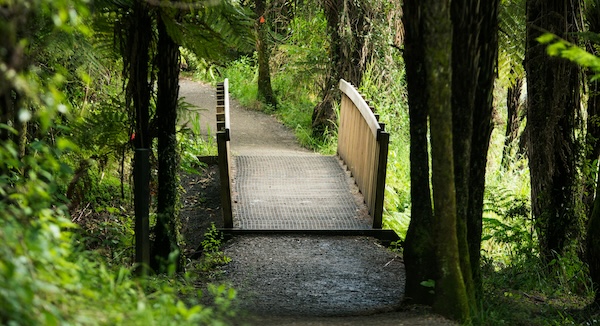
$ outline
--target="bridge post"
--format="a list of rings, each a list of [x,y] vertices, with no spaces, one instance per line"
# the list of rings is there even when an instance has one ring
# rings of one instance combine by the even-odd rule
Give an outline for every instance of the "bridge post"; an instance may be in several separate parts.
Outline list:
[[[390,135],[384,129],[385,125],[380,123],[381,129],[379,129],[377,138],[379,143],[377,156],[378,156],[377,162],[376,181],[376,188],[374,208],[373,227],[375,229],[382,229],[382,220],[384,205],[385,184],[387,172],[387,165],[389,145],[389,139]]]
[[[231,183],[230,159],[231,159],[229,143],[230,139],[229,103],[228,88],[228,81],[226,78],[225,81],[217,85],[217,105],[216,109],[217,131],[216,135],[217,139],[218,157],[221,191],[221,200],[224,223],[224,228],[233,228],[233,219]]]

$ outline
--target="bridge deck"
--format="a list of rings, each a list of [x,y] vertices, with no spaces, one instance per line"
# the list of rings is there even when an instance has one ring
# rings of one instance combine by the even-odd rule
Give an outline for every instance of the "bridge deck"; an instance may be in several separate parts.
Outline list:
[[[234,226],[241,229],[256,230],[356,230],[370,229],[372,224],[362,197],[349,174],[342,168],[337,157],[309,154],[299,155],[269,156],[239,156],[235,157],[234,202]]]

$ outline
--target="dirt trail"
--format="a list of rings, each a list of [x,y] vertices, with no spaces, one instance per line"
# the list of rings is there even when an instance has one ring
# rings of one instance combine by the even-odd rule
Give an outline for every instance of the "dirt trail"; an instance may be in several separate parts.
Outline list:
[[[244,108],[236,101],[231,100],[230,104],[231,126],[231,147],[234,155],[271,155],[280,156],[287,155],[308,154],[312,152],[300,146],[297,141],[294,132],[272,117],[261,112]],[[215,90],[212,86],[189,80],[180,80],[180,96],[195,107],[194,112],[200,112],[201,128],[204,135],[214,135],[216,127],[215,111],[216,103]],[[187,117],[181,119],[186,122]]]
[[[238,324],[263,325],[453,325],[453,323],[430,313],[426,307],[401,307],[405,277],[402,257],[379,245],[375,239],[366,237],[345,237],[290,235],[254,236],[240,236],[226,243],[224,253],[233,259],[224,269],[226,279],[238,292],[240,307],[243,312]],[[236,155],[312,155],[297,144],[293,132],[268,115],[241,107],[235,100],[231,102],[232,149]],[[201,109],[202,122],[204,133],[213,130],[215,98],[213,87],[183,79],[180,83],[180,94],[188,102]]]

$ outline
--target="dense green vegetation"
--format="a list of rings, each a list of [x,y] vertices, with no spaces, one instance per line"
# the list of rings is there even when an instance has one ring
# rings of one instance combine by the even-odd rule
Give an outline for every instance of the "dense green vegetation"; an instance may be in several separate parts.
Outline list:
[[[353,59],[349,53],[360,52],[359,88],[381,116],[392,136],[388,167],[384,224],[405,238],[411,217],[410,125],[400,1],[364,0],[337,23],[369,16],[362,23],[364,34],[358,35],[351,28],[332,33],[332,22],[340,18],[336,1],[275,1],[260,1],[266,8],[266,26],[251,24],[258,1],[216,1],[223,6],[202,7],[202,1],[179,2],[196,4],[179,13],[175,6],[156,6],[132,0],[96,1],[97,8],[86,0],[0,0],[0,119],[0,324],[107,324],[226,324],[233,319],[235,291],[219,284],[206,287],[215,303],[200,305],[204,285],[211,282],[211,270],[229,260],[218,251],[221,239],[214,228],[207,230],[203,260],[191,262],[182,254],[178,274],[175,264],[167,264],[161,273],[143,278],[136,276],[133,236],[132,148],[139,147],[140,131],[152,133],[151,126],[141,130],[135,87],[142,85],[147,92],[146,108],[153,117],[158,101],[153,85],[158,80],[155,56],[164,48],[157,43],[160,20],[162,33],[181,48],[182,66],[197,78],[213,82],[229,77],[232,95],[248,107],[276,115],[297,134],[301,144],[320,152],[333,155],[336,144],[335,120],[315,125],[314,112],[328,95],[328,83],[344,75],[329,63],[345,60],[332,47]],[[572,239],[556,250],[540,244],[544,227],[532,210],[532,185],[524,129],[527,121],[520,96],[525,74],[525,4],[536,5],[539,1],[502,0],[500,4],[499,65],[494,90],[493,128],[487,159],[481,251],[482,290],[470,321],[476,324],[520,325],[599,324],[600,316],[593,299],[598,290],[591,277],[594,270],[593,244],[600,235],[590,231],[585,242],[585,225],[600,209],[593,209],[598,157],[591,155],[593,122],[584,127],[583,118],[593,117],[591,104],[596,94],[592,91],[582,97],[586,110],[575,109],[579,125],[574,131],[573,170],[575,185],[563,190],[583,200],[573,209]],[[582,40],[545,36],[535,41],[552,42],[549,52],[593,69],[586,87],[592,90],[598,73],[596,16],[597,1],[581,1],[588,18]],[[164,136],[171,141],[177,140],[176,156],[167,157],[188,173],[196,172],[196,156],[214,154],[214,143],[197,138],[199,123],[183,102],[176,105],[179,115],[192,114],[193,128]],[[140,32],[127,27],[138,6],[142,6],[154,33],[147,33],[147,59],[135,62],[137,53],[126,46]],[[266,58],[249,47],[248,35],[259,26],[266,56],[274,99],[259,92],[259,75]],[[173,201],[174,209],[165,215],[169,223],[175,220],[179,203]],[[427,291],[436,289],[433,279],[420,283]],[[151,206],[151,225],[156,228],[157,210]],[[146,73],[135,75],[136,64],[146,67]],[[144,144],[157,152],[158,143]],[[153,193],[160,186],[149,184]],[[175,72],[180,68],[166,63]],[[158,179],[154,168],[152,180]]]
[[[123,63],[106,38],[106,31],[91,22],[98,17],[90,14],[90,4],[86,1],[33,1],[0,1],[0,27],[3,37],[0,54],[0,83],[2,106],[0,161],[0,324],[7,325],[108,325],[225,324],[236,312],[230,308],[236,294],[234,290],[217,284],[207,286],[211,269],[227,261],[218,250],[221,239],[213,232],[206,235],[206,258],[187,266],[187,273],[169,273],[140,278],[136,276],[133,258],[133,220],[132,191],[129,180],[131,172],[130,118],[126,109],[121,72]],[[182,165],[189,173],[197,164],[196,155],[214,151],[210,144],[190,136],[191,131],[176,134],[181,141]],[[200,305],[201,297],[215,298],[213,304]]]

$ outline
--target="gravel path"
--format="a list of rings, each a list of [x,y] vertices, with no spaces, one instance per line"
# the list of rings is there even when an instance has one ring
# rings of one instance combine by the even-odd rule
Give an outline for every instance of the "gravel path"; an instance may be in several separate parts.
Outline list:
[[[401,307],[405,279],[403,262],[400,256],[378,244],[376,239],[365,237],[308,236],[300,235],[240,236],[226,243],[224,251],[233,261],[224,268],[226,278],[237,291],[244,317],[239,320],[239,324],[264,325],[454,325],[444,319],[430,313],[428,308],[416,307]],[[245,109],[233,101],[231,116],[232,139],[230,143],[235,154],[242,155],[272,155],[276,156],[295,155],[299,152],[311,153],[297,145],[293,132],[271,117],[262,113]],[[201,109],[204,131],[208,134],[207,126],[214,126],[214,89],[209,86],[183,79],[180,83],[180,93],[188,102]]]

